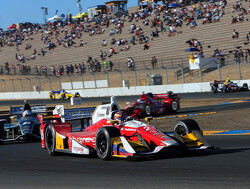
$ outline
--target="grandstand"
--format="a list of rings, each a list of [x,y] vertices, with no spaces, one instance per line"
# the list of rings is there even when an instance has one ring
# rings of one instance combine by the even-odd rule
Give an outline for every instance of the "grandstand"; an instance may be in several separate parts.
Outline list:
[[[40,31],[36,34],[32,35],[19,46],[19,51],[17,51],[15,46],[5,46],[0,48],[0,56],[1,60],[0,65],[4,65],[5,62],[8,62],[10,66],[19,64],[26,65],[30,65],[33,74],[35,66],[46,66],[50,73],[52,64],[58,69],[59,65],[63,66],[72,64],[72,65],[84,63],[88,66],[86,62],[89,56],[98,59],[102,65],[104,61],[100,59],[99,54],[100,50],[104,51],[108,54],[111,47],[113,47],[117,53],[110,57],[106,57],[106,61],[112,61],[116,70],[128,71],[123,73],[123,79],[128,80],[134,85],[135,81],[134,76],[134,72],[127,69],[127,58],[132,57],[135,62],[137,73],[138,85],[148,85],[149,81],[149,73],[145,68],[151,68],[151,60],[154,55],[158,60],[156,69],[152,70],[151,74],[160,74],[164,76],[165,73],[161,66],[168,68],[168,83],[181,83],[181,80],[176,80],[175,72],[179,70],[178,63],[187,68],[190,53],[184,51],[189,47],[186,42],[191,39],[196,39],[201,42],[205,57],[211,57],[216,49],[222,50],[222,53],[229,57],[228,62],[231,64],[235,63],[233,60],[233,50],[241,48],[244,49],[249,49],[249,43],[246,43],[246,36],[250,31],[249,23],[250,13],[244,15],[244,21],[231,24],[232,17],[240,13],[236,11],[232,13],[232,8],[236,2],[235,0],[228,0],[224,10],[225,14],[221,17],[219,22],[206,24],[202,24],[203,19],[196,20],[197,26],[191,29],[190,25],[186,25],[187,22],[183,22],[182,27],[177,27],[175,36],[169,36],[167,31],[160,32],[158,37],[151,38],[151,32],[156,29],[143,24],[144,19],[135,22],[135,18],[132,22],[128,22],[128,17],[125,17],[124,24],[121,34],[109,35],[111,29],[115,29],[116,24],[110,24],[109,28],[103,27],[105,30],[104,34],[90,36],[90,32],[81,32],[82,38],[73,40],[76,44],[69,48],[66,48],[56,43],[55,34],[52,41],[58,46],[52,50],[48,50],[45,43],[41,40],[42,36],[49,35]],[[149,42],[150,46],[148,50],[143,50],[143,45],[136,41],[136,45],[130,45],[129,50],[120,51],[121,47],[118,48],[116,44],[110,46],[110,37],[117,39],[122,38],[130,41],[132,35],[129,31],[132,23],[136,24],[137,28],[139,26],[143,29],[144,35],[149,37]],[[111,87],[117,87],[121,86],[119,71],[113,72],[109,74],[112,79],[112,83]],[[36,48],[37,54],[35,60],[27,60],[23,63],[16,60],[16,54],[22,54],[29,59]],[[215,70],[213,73],[204,73],[204,79],[208,81],[213,79],[219,76]],[[198,82],[199,78],[197,74],[192,76],[188,75],[184,82]],[[233,71],[226,71],[227,66],[222,69],[224,76],[230,74],[237,79],[237,72],[233,75]],[[93,76],[89,73],[84,73],[84,81],[93,80]],[[106,73],[95,73],[97,79],[106,79]],[[52,79],[54,88],[61,88],[57,79]],[[239,33],[239,37],[233,40],[232,38],[234,28]],[[48,90],[48,79],[42,78],[44,84],[43,88]],[[20,87],[17,80],[15,80],[14,84],[15,91],[20,91]],[[250,77],[246,69],[244,69],[242,74],[245,79]],[[1,76],[3,79],[17,79],[17,76]],[[73,81],[81,81],[81,76],[72,76]],[[242,1],[242,5],[247,9],[249,6],[249,2]],[[137,7],[128,8],[130,13],[137,11]],[[46,52],[45,56],[39,55],[42,47]],[[38,79],[32,79],[32,86],[37,85]],[[107,46],[102,46],[102,42],[105,38],[108,42]],[[65,37],[65,34],[59,32],[58,39]],[[80,45],[80,40],[84,40],[85,44],[80,47],[74,47]],[[32,48],[25,50],[26,44],[31,44]],[[69,77],[61,78],[62,81],[69,81]],[[23,90],[29,90],[30,86],[26,86]],[[160,19],[163,19],[163,13],[160,13]],[[12,91],[11,87],[7,87],[8,91]],[[152,20],[154,15],[147,17]],[[64,26],[70,31],[70,26]],[[236,72],[236,66],[231,66]],[[20,78],[25,78],[28,76],[18,76]],[[7,86],[12,86],[9,80]],[[165,76],[162,83],[166,83]],[[50,27],[48,32],[53,31]],[[164,23],[164,28],[168,27]],[[228,69],[231,69],[229,65]]]

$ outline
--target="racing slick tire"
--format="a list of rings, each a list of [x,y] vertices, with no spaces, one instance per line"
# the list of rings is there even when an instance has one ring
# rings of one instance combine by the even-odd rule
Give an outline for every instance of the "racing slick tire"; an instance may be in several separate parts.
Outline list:
[[[45,132],[45,136],[44,134],[45,140],[45,144],[46,148],[48,151],[49,155],[53,156],[56,155],[55,149],[56,145],[56,133],[54,128],[52,124],[50,124],[46,127]]]
[[[249,88],[247,83],[243,83],[242,89],[244,90],[248,90]]]
[[[178,105],[177,101],[172,101],[171,106],[173,114],[174,113],[176,113],[178,109]]]
[[[103,127],[99,129],[98,130],[96,136],[96,149],[97,155],[100,159],[105,160],[107,160],[111,158],[112,156],[112,147],[111,138],[113,137],[117,137],[121,136],[121,134],[119,130],[116,127],[112,126],[107,126],[109,127]]]
[[[216,87],[214,86],[212,86],[211,89],[212,93],[217,93],[218,92]]]
[[[145,104],[142,105],[143,113],[145,117],[150,116],[152,115],[151,111],[150,106],[149,106]]]
[[[186,135],[190,133],[194,130],[201,130],[197,122],[191,119],[188,119],[179,121],[175,124],[174,130],[179,136],[183,136]]]
[[[62,100],[67,99],[65,94],[62,94],[61,97]]]
[[[81,97],[79,93],[77,92],[76,92],[74,97]]]
[[[49,97],[51,99],[49,100],[54,100],[53,95],[51,93]]]

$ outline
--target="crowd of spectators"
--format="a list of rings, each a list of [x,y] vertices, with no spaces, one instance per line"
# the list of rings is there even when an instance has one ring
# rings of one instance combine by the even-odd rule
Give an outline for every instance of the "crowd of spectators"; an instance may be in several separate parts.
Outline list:
[[[92,72],[111,70],[115,64],[107,59],[120,51],[127,51],[132,47],[128,44],[137,45],[141,45],[143,50],[150,50],[150,40],[153,40],[161,35],[166,35],[170,37],[182,32],[183,24],[193,29],[198,26],[197,20],[202,20],[202,24],[207,24],[215,22],[219,22],[221,17],[225,14],[224,9],[227,4],[227,0],[221,0],[217,2],[213,1],[208,1],[196,3],[196,1],[190,1],[190,5],[174,8],[169,8],[169,3],[147,7],[128,15],[125,13],[119,17],[115,16],[102,15],[102,17],[97,17],[91,22],[88,20],[70,23],[70,27],[64,27],[66,23],[60,22],[56,22],[42,26],[35,24],[26,29],[22,28],[18,30],[0,31],[0,46],[15,46],[18,52],[23,42],[33,40],[32,36],[41,33],[41,41],[45,46],[41,48],[41,53],[37,53],[35,48],[31,55],[27,55],[16,53],[16,60],[20,63],[25,63],[26,61],[35,59],[38,55],[45,56],[49,52],[55,50],[58,46],[62,46],[66,48],[77,47],[81,47],[87,44],[82,37],[82,32],[89,33],[90,37],[103,34],[107,31],[104,29],[109,27],[110,43],[104,38],[102,42],[103,47],[108,46],[109,52],[107,53],[102,49],[99,54],[101,62],[96,58],[89,57],[85,63],[72,65],[60,66],[58,67],[52,66],[49,72],[46,66],[36,66],[35,71],[37,75],[46,75],[51,72],[54,75],[59,75],[77,73],[85,73],[88,68]],[[233,15],[233,23],[245,20],[243,16],[249,12],[243,7],[241,2],[237,1],[232,10],[232,13],[236,12],[240,14],[235,18]],[[203,56],[203,48],[200,42],[195,39],[187,40],[189,47],[197,48]],[[127,68],[131,70],[135,69],[135,62],[132,57],[128,57],[127,62]],[[120,36],[124,32],[129,32],[131,35],[130,41]],[[122,31],[126,21],[131,22],[129,31]],[[146,33],[139,22],[140,20],[145,27],[151,27],[151,33]],[[20,70],[24,73],[29,74],[31,69],[26,65]],[[29,50],[33,48],[31,43],[25,45],[25,49]],[[3,73],[7,70],[6,66],[2,66]],[[81,41],[76,45],[76,40]],[[151,66],[155,68],[156,63]],[[151,62],[155,62],[155,57]],[[234,37],[238,38],[235,34]]]

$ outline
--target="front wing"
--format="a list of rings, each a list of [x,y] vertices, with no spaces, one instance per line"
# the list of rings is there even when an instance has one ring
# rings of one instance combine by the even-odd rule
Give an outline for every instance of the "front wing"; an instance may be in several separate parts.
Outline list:
[[[194,130],[193,132],[181,137],[175,133],[172,137],[174,139],[178,142],[179,145],[167,146],[156,146],[155,148],[151,149],[146,145],[143,142],[133,141],[126,140],[123,136],[119,137],[115,137],[111,139],[112,143],[112,156],[115,157],[133,157],[146,155],[155,154],[161,151],[162,149],[172,147],[180,148],[180,147],[186,150],[202,150],[207,149],[212,147],[208,143],[203,136],[202,131],[197,130],[197,131]]]

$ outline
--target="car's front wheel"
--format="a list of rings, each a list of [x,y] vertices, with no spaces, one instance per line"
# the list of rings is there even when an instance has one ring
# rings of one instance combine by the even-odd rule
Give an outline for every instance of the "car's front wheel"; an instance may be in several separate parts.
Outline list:
[[[103,160],[107,160],[111,158],[112,156],[112,147],[111,138],[113,137],[117,137],[121,136],[120,132],[116,127],[110,126],[108,127],[103,127],[98,130],[96,136],[96,151],[99,158]]]
[[[56,133],[54,128],[52,124],[50,124],[46,127],[45,134],[45,141],[46,149],[47,149],[49,154],[53,156],[54,155],[56,154],[55,150],[56,144]]]
[[[197,122],[191,119],[185,119],[187,120],[182,120],[177,122],[175,125],[174,130],[179,136],[183,136],[188,134],[192,132],[194,130],[200,130],[200,128]]]

